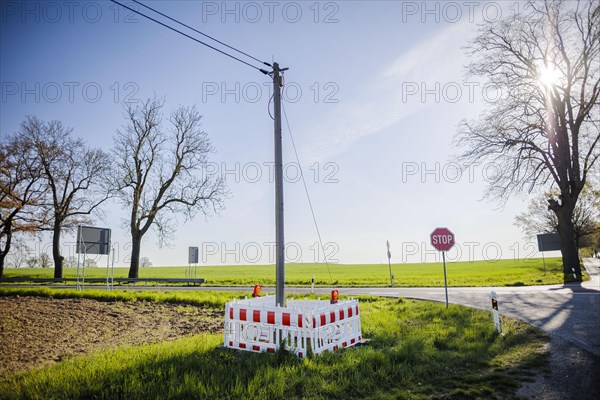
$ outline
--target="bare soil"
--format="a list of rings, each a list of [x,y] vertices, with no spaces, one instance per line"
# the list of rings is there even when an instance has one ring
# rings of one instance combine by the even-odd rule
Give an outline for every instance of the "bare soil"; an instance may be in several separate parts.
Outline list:
[[[59,362],[65,357],[79,355],[97,350],[126,345],[137,345],[177,339],[184,336],[207,332],[215,333],[223,330],[223,312],[199,308],[194,306],[147,302],[104,302],[88,299],[57,299],[37,297],[0,297],[0,379],[13,374]]]

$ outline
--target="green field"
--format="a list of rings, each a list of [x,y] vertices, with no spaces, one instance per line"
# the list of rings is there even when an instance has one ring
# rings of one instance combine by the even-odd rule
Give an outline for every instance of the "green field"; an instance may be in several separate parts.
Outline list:
[[[419,399],[442,398],[465,399],[488,398],[512,399],[521,381],[528,381],[547,364],[546,337],[533,327],[506,317],[503,321],[503,335],[494,332],[490,312],[453,305],[448,309],[438,303],[400,299],[360,297],[363,336],[370,341],[364,345],[304,360],[285,354],[258,354],[221,349],[222,334],[204,334],[156,344],[101,350],[94,353],[66,359],[52,366],[8,377],[0,383],[0,398],[13,399],[256,399]],[[191,292],[184,295],[191,303],[216,309],[233,295],[225,293]],[[0,295],[52,295],[56,297],[82,296],[82,292],[44,289],[21,289],[17,292],[0,288]],[[137,301],[136,294],[122,291],[107,292],[90,290],[85,296],[110,300]],[[160,292],[144,292],[141,299],[148,301],[172,301],[179,294]]]
[[[564,283],[560,258],[546,259],[547,272],[545,275],[542,259],[483,261],[447,263],[448,285],[453,287],[468,286],[512,286],[554,284]],[[330,264],[329,268],[324,264],[286,264],[286,285],[310,285],[313,274],[317,286],[390,286],[389,267],[385,264]],[[235,265],[233,266],[198,266],[198,277],[206,280],[205,285],[222,286],[248,286],[256,284],[275,285],[275,267],[271,265]],[[444,286],[442,263],[424,263],[422,264],[392,264],[392,271],[395,276],[395,285],[402,287],[429,287]],[[139,278],[185,278],[186,267],[149,267],[140,270]],[[53,269],[5,269],[5,277],[13,277],[52,278]],[[86,268],[86,278],[104,278],[107,272],[104,267]],[[128,268],[115,268],[115,277],[127,277]],[[75,277],[76,269],[68,268],[64,270],[64,277]]]

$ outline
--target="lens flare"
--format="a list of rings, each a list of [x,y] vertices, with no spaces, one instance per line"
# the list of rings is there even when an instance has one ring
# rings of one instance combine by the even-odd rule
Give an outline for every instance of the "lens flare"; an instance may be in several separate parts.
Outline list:
[[[538,79],[544,86],[549,87],[556,85],[559,81],[560,76],[560,72],[554,68],[550,65],[541,65],[538,69]]]

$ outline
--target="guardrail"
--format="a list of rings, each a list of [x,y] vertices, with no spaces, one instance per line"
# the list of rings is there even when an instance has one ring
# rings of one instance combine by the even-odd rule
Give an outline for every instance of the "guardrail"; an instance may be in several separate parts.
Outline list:
[[[285,349],[304,359],[309,353],[318,354],[352,346],[362,342],[360,315],[358,300],[340,301],[334,304],[324,300],[290,300],[287,307],[275,307],[275,295],[230,302],[226,304],[225,314],[224,347],[255,352],[274,352],[283,345]]]

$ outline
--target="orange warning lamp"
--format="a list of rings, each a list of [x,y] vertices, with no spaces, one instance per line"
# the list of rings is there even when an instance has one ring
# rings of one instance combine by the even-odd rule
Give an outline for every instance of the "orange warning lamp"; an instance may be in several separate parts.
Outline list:
[[[336,304],[338,302],[339,298],[339,291],[337,290],[332,290],[331,293],[331,304]]]
[[[255,285],[254,287],[252,296],[255,297],[260,297],[261,295],[261,286],[259,285]]]

